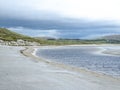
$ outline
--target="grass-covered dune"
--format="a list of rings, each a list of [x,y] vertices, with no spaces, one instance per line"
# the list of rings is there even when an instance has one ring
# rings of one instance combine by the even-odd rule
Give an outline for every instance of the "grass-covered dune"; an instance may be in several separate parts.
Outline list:
[[[30,42],[34,41],[37,41],[38,43],[37,39],[31,38],[31,37],[20,34],[17,33],[4,28],[0,28],[0,40],[9,41],[15,41],[19,39],[21,39],[27,41],[32,41]]]

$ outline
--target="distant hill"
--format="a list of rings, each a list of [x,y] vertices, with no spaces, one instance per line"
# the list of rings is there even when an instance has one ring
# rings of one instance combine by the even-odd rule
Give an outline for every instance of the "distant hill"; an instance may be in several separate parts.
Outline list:
[[[104,39],[108,42],[113,43],[120,43],[120,35],[107,35],[109,36],[105,36],[101,38]]]
[[[102,38],[109,40],[119,40],[120,42],[120,35],[107,35],[109,36],[105,36]]]

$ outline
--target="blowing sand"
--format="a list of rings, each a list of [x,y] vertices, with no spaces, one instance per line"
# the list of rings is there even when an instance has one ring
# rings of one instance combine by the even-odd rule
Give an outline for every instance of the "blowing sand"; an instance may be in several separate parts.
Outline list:
[[[110,77],[110,76],[99,74],[92,72],[87,71],[80,69],[75,68],[64,65],[54,63],[39,59],[31,54],[33,50],[33,47],[27,47],[27,49],[26,49],[23,47],[16,47],[4,46],[0,46],[0,90],[120,90],[120,79]],[[24,51],[21,51],[23,54],[20,53],[20,50],[22,50],[25,49]]]

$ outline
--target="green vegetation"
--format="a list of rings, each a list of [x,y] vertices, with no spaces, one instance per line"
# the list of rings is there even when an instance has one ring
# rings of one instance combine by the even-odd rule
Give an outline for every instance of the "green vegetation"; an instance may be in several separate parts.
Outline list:
[[[116,40],[118,41],[114,40],[109,40],[102,38],[103,39],[89,40],[85,40],[73,39],[75,40],[69,39],[48,39],[38,38],[34,38],[27,36],[16,33],[4,28],[0,28],[0,40],[9,41],[18,41],[16,40],[21,39],[25,41],[36,42],[40,43],[42,45],[68,45],[83,44],[120,44],[120,41]]]
[[[43,40],[41,43],[41,44],[46,45],[70,45],[83,44],[103,44],[107,43],[106,40],[74,40],[62,39],[63,40],[59,39],[57,40]]]
[[[16,33],[4,28],[0,28],[0,40],[9,41],[17,41],[19,39],[26,40],[24,41],[29,41],[33,42],[34,41],[38,42],[39,40],[32,38],[31,37],[20,34]]]

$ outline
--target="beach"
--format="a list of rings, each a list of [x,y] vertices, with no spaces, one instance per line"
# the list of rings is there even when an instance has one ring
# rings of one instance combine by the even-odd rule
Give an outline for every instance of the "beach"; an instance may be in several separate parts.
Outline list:
[[[120,79],[118,78],[114,78],[110,76],[102,74],[94,73],[96,72],[87,71],[83,69],[73,67],[66,65],[61,64],[47,61],[43,59],[36,57],[33,53],[35,48],[39,48],[37,47],[30,46],[28,47],[24,47],[6,46],[0,46],[0,90],[120,90]]]

